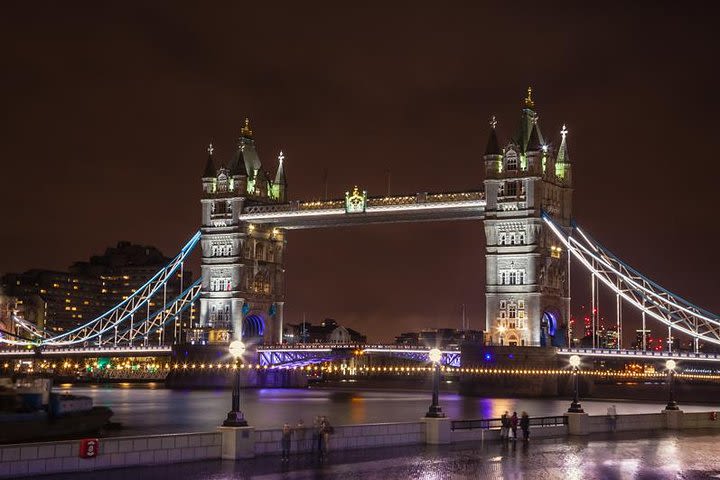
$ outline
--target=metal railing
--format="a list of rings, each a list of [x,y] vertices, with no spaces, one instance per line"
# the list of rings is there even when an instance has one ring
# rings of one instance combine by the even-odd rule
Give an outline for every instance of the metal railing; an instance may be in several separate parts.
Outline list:
[[[451,422],[451,430],[467,430],[480,429],[487,430],[500,429],[502,425],[502,418],[494,418],[490,419],[456,420]],[[567,425],[567,416],[530,417],[530,427],[543,427],[562,426]]]

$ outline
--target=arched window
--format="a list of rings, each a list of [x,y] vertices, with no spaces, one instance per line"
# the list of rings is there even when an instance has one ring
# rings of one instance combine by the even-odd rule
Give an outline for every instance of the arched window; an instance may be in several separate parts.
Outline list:
[[[515,271],[510,271],[509,274],[509,284],[511,285],[515,285],[517,282],[517,272]]]
[[[508,310],[508,317],[511,318],[516,318],[517,313],[517,309],[515,305],[509,305]]]
[[[500,281],[501,285],[505,285],[506,283],[506,274],[504,271],[500,273]]]
[[[505,245],[506,241],[506,234],[504,233],[500,233],[499,238],[499,244],[501,245]]]
[[[513,150],[509,150],[505,156],[505,168],[509,171],[513,171],[517,170],[518,166],[518,158],[517,153]]]

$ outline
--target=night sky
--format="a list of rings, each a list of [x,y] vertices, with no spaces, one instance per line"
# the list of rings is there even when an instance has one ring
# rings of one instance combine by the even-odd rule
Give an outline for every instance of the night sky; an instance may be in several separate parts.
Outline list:
[[[116,2],[111,6],[93,2],[5,2],[0,20],[1,95],[0,140],[2,215],[0,273],[37,268],[64,269],[122,239],[155,246],[172,256],[199,226],[201,177],[209,141],[215,144],[216,159],[229,160],[245,116],[250,117],[263,166],[275,172],[277,151],[284,149],[291,199],[320,198],[323,169],[328,168],[330,197],[339,197],[356,183],[373,195],[385,193],[385,170],[391,170],[391,193],[480,189],[490,115],[497,115],[503,142],[516,130],[527,85],[533,85],[543,135],[558,142],[560,126],[567,122],[574,173],[574,212],[576,221],[619,256],[660,283],[715,312],[720,311],[718,192],[718,117],[720,93],[715,72],[718,53],[717,12],[682,2],[602,2],[593,8],[537,2],[485,8],[448,8],[442,1],[396,7],[340,8],[341,3],[292,2],[287,6],[260,8],[253,2],[235,2],[223,9],[216,1],[185,9],[176,3]],[[460,326],[460,305],[465,302],[472,328],[484,325],[484,230],[480,222],[441,222],[298,231],[288,234],[286,320],[333,318],[378,340],[389,340],[402,331],[435,326]],[[584,284],[575,289],[574,307],[588,301]]]

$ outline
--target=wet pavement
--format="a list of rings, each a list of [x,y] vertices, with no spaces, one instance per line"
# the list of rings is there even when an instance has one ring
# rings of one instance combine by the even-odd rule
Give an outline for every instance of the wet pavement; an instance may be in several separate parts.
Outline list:
[[[141,467],[88,473],[46,476],[45,480],[126,480],[196,480],[285,479],[292,480],[315,479],[359,480],[390,479],[499,479],[520,480],[543,479],[584,480],[606,479],[610,480],[633,479],[651,480],[676,479],[720,479],[720,433],[698,431],[688,433],[664,432],[648,439],[647,434],[622,433],[579,439],[546,439],[504,446],[498,443],[456,445],[447,447],[401,447],[340,452],[331,452],[327,460],[321,463],[312,458],[294,456],[288,464],[282,464],[279,457],[265,457],[244,461],[210,461],[154,467]]]

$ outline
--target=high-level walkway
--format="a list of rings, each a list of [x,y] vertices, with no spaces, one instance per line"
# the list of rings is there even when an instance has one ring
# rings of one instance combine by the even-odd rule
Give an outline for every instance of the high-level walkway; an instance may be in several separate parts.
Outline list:
[[[553,479],[576,480],[625,479],[678,479],[694,480],[720,478],[720,465],[717,461],[717,444],[720,434],[697,432],[691,434],[670,432],[651,437],[630,433],[595,436],[584,439],[551,439],[504,445],[491,443],[442,447],[400,447],[389,449],[382,448],[329,453],[329,459],[321,463],[310,457],[293,456],[287,465],[281,463],[279,457],[266,457],[245,461],[209,461],[160,467],[148,467],[42,477],[51,480],[117,480],[131,478],[138,480],[275,479],[381,480],[392,479]]]

